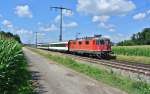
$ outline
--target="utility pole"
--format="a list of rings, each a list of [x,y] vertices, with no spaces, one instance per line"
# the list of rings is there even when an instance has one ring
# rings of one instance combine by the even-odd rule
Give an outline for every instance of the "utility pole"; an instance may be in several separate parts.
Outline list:
[[[70,11],[72,10],[67,8],[61,7],[51,7],[51,9],[61,10],[60,11],[60,30],[59,41],[62,41],[62,36],[63,24],[63,10],[67,10]]]
[[[35,33],[35,37],[36,49],[37,47],[37,30]]]

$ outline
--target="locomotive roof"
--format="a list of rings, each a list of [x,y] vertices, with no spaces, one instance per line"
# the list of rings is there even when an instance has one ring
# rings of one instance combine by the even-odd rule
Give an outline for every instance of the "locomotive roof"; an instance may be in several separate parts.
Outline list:
[[[78,38],[77,40],[86,40],[97,39],[95,40],[102,39],[108,39],[110,38],[102,37],[86,37],[82,38]]]

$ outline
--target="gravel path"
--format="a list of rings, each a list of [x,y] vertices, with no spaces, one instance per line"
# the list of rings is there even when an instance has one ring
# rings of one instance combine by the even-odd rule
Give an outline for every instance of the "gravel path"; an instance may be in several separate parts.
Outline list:
[[[34,85],[37,86],[37,90],[38,94],[127,94],[120,90],[107,85],[96,81],[86,76],[76,72],[63,66],[57,64],[29,50],[25,48],[23,48],[23,50],[29,62],[30,70],[32,72],[33,76]]]

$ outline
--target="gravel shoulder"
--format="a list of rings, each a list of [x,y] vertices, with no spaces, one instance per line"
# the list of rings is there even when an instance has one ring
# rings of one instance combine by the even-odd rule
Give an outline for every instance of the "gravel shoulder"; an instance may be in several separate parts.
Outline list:
[[[38,54],[33,52],[26,48],[23,48],[23,50],[29,62],[29,68],[32,73],[33,77],[33,81],[35,81],[35,83],[34,83],[37,87],[36,89],[38,93],[39,94],[126,94],[126,93],[118,89],[107,85],[92,79],[86,76],[76,72],[70,69],[58,64],[47,59],[43,57]]]

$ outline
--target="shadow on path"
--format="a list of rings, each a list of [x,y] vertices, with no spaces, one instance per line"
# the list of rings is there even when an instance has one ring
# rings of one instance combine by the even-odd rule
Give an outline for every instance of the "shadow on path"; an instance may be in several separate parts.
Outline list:
[[[36,94],[43,94],[49,91],[45,90],[46,86],[45,88],[42,84],[39,83],[40,80],[44,80],[42,78],[42,74],[41,76],[40,72],[36,71],[30,71],[32,75],[32,80],[34,88],[35,86]]]

